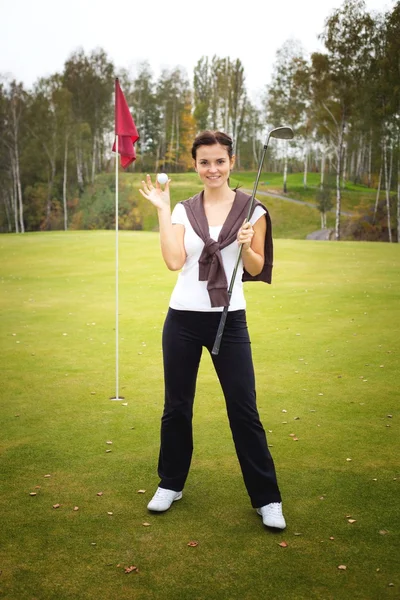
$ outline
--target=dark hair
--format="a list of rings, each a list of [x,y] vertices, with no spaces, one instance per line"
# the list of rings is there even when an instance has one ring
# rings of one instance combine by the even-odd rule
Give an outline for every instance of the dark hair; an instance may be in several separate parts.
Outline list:
[[[232,138],[223,132],[217,131],[206,130],[198,134],[194,140],[191,152],[193,160],[196,160],[196,156],[197,150],[200,146],[205,145],[209,145],[207,146],[218,144],[225,146],[228,153],[230,159],[233,155],[233,142]]]

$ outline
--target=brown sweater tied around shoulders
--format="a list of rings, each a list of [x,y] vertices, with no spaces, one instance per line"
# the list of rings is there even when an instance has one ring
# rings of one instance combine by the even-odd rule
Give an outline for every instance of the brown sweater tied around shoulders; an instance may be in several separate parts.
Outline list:
[[[247,217],[251,196],[237,189],[234,202],[222,228],[217,241],[213,240],[210,236],[208,223],[203,204],[203,192],[183,202],[188,218],[195,232],[204,242],[204,247],[199,260],[199,281],[207,281],[207,287],[212,307],[229,306],[228,284],[221,254],[221,250],[236,241],[238,231]],[[255,276],[250,275],[245,269],[242,276],[242,281],[263,281],[267,283],[271,283],[273,261],[272,225],[268,211],[264,205],[255,199],[253,209],[257,206],[263,207],[266,212],[267,226],[264,251],[264,264],[261,273]]]

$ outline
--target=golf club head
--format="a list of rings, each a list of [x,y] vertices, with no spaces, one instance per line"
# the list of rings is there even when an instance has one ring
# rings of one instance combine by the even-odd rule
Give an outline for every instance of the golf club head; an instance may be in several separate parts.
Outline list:
[[[274,138],[281,139],[291,139],[294,137],[294,133],[292,128],[288,126],[279,126],[281,127],[274,128],[269,134],[269,136]]]

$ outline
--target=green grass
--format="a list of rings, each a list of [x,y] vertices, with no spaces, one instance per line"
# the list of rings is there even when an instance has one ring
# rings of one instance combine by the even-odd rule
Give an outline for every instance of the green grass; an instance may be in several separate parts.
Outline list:
[[[273,285],[247,283],[248,317],[257,379],[258,405],[277,468],[288,526],[285,532],[274,534],[263,528],[246,495],[230,435],[223,400],[209,357],[205,354],[200,369],[194,419],[195,453],[184,497],[166,515],[150,516],[145,508],[158,482],[156,469],[163,390],[161,368],[160,335],[175,275],[162,266],[157,233],[120,232],[120,389],[128,406],[108,400],[115,393],[115,346],[114,233],[98,231],[0,236],[1,468],[1,512],[0,597],[9,600],[159,600],[258,600],[262,599],[381,600],[399,598],[399,401],[400,247],[396,244],[276,240]],[[124,566],[137,565],[139,573],[124,574]],[[200,543],[195,549],[187,546],[192,539]]]

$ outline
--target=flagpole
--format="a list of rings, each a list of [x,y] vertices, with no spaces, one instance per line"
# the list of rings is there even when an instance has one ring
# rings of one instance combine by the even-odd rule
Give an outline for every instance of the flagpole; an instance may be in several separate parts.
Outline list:
[[[116,254],[116,322],[115,326],[116,338],[116,396],[109,399],[114,400],[123,400],[124,396],[119,396],[119,294],[119,246],[118,242],[119,216],[119,191],[118,187],[119,155],[121,151],[121,165],[125,170],[136,158],[134,143],[140,138],[124,95],[120,87],[118,77],[115,80],[115,140],[112,151],[115,151],[115,176],[116,180],[115,185],[116,192],[115,197],[115,220]]]
[[[116,216],[115,220],[116,234],[116,397],[115,395],[116,400],[119,400],[119,326],[118,312],[119,306],[119,264],[118,231],[119,200],[118,179],[118,164],[119,160],[118,147],[119,137],[117,134],[116,139]]]
[[[111,398],[111,400],[119,400],[124,399],[119,396],[119,320],[118,316],[119,310],[119,255],[118,232],[119,199],[118,180],[118,176],[119,150],[118,146],[119,142],[119,136],[116,134],[115,141],[115,178],[116,182],[115,187],[116,191],[115,198],[115,240],[116,246],[115,251],[116,275],[115,273],[116,290],[115,288],[116,296],[116,310],[115,321],[116,343],[116,364],[115,368],[116,376],[116,390],[115,397]]]

